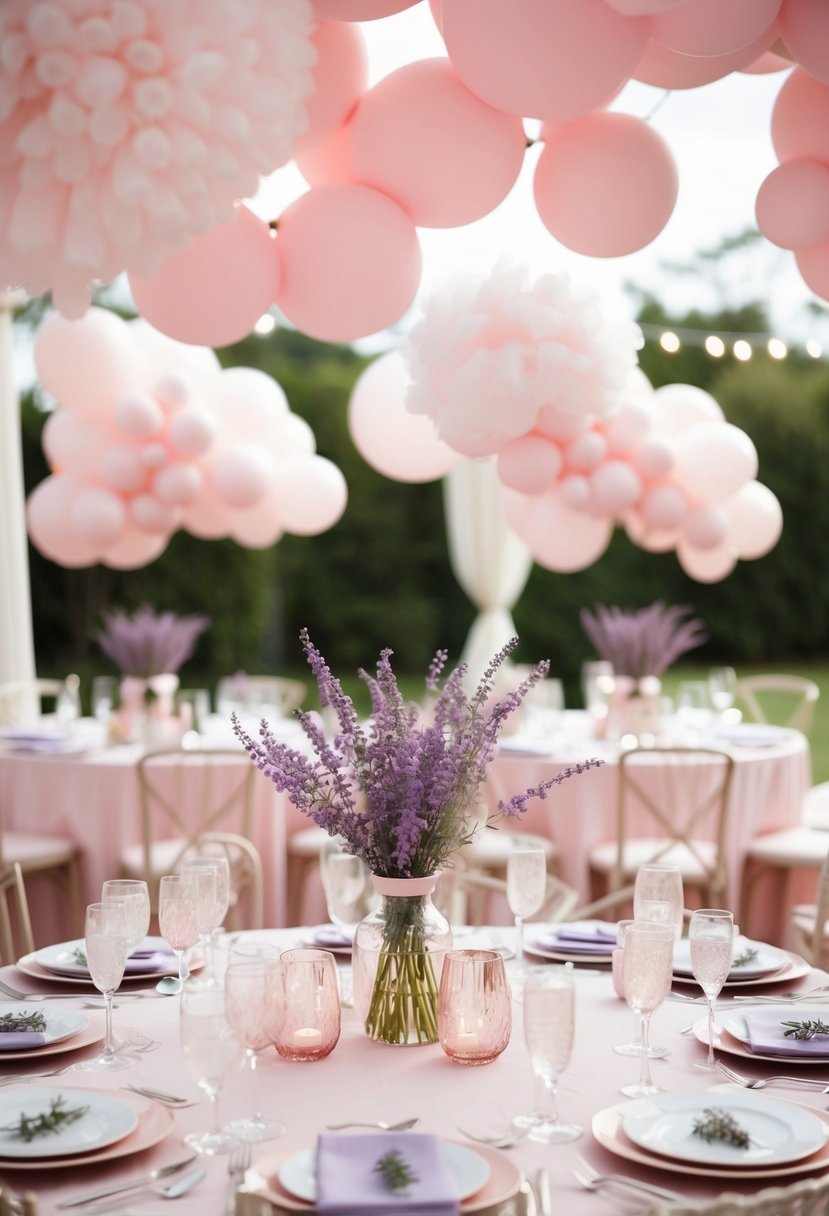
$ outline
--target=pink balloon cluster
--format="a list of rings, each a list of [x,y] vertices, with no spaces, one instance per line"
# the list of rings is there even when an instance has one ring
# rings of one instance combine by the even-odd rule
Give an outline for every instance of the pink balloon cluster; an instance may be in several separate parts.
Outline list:
[[[53,313],[39,329],[33,349],[40,383],[60,403],[44,427],[43,444],[53,474],[35,488],[27,503],[30,539],[51,561],[76,568],[99,562],[120,569],[135,568],[156,559],[179,527],[205,539],[229,536],[249,547],[270,547],[285,531],[310,536],[332,527],[345,509],[347,490],[340,469],[315,453],[315,440],[308,424],[292,413],[281,387],[265,373],[244,367],[222,371],[212,350],[177,344],[151,328],[143,319],[125,322],[109,311],[93,307],[77,322]]]
[[[745,432],[726,422],[716,401],[704,391],[684,384],[654,390],[635,364],[637,326],[614,327],[602,316],[593,297],[574,292],[566,276],[545,276],[530,288],[520,271],[499,267],[485,283],[463,282],[433,295],[404,347],[412,380],[406,397],[409,411],[432,419],[439,439],[467,457],[496,456],[508,520],[541,565],[563,573],[587,568],[605,551],[615,526],[623,523],[632,541],[651,551],[675,550],[685,571],[699,581],[714,582],[729,574],[739,558],[759,558],[777,542],[783,522],[776,496],[755,480],[758,454]]]
[[[130,269],[148,275],[161,257],[231,216],[234,202],[257,191],[260,179],[290,159],[294,142],[306,123],[304,103],[313,86],[313,17],[310,0],[179,0],[166,4],[135,0],[5,0],[0,7],[0,283],[22,285],[33,296],[51,288],[56,306],[67,316],[79,317],[89,303],[91,284]]]
[[[829,55],[822,80],[801,68],[796,69],[784,84],[777,98],[772,117],[772,136],[779,164],[762,183],[757,195],[756,212],[758,225],[766,237],[775,244],[794,251],[798,267],[806,283],[818,295],[829,301]],[[828,18],[824,23],[823,38],[829,45],[829,22]],[[829,8],[821,9],[829,19]]]

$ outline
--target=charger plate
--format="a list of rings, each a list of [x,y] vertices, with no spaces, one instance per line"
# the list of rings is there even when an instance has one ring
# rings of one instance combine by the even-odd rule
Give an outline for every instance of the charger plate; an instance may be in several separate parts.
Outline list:
[[[781,983],[790,983],[807,975],[812,969],[811,965],[802,957],[792,952],[783,950],[784,960],[780,968],[765,975],[734,979],[727,979],[723,987],[723,991],[772,986]],[[673,984],[691,985],[699,992],[699,986],[691,975],[675,972],[672,977]]]
[[[59,974],[44,967],[37,961],[36,954],[34,951],[19,958],[15,965],[20,972],[32,978],[58,984],[66,984],[96,990],[88,972],[82,972],[76,975]],[[137,981],[145,984],[149,980],[155,981],[165,976],[178,976],[178,965],[176,963],[167,969],[128,974],[124,976],[119,990]],[[191,974],[198,971],[205,965],[201,956],[194,956],[190,963]]]
[[[719,1029],[715,1029],[713,1048],[724,1053],[752,1060],[770,1061],[778,1066],[795,1067],[809,1066],[826,1068],[829,1064],[829,1050],[826,1056],[788,1056],[759,1054],[748,1049],[742,1041],[722,1024],[725,1015],[718,1012],[717,1019],[720,1024]],[[708,1021],[707,1014],[694,1023],[693,1032],[698,1041],[706,1046],[708,1045]],[[798,1006],[785,1006],[792,1015],[797,1012]],[[734,1016],[731,1010],[727,1016]],[[773,1008],[773,1006],[764,1006],[764,1008]]]
[[[105,1023],[103,1019],[93,1016],[84,1015],[82,1028],[64,1037],[56,1038],[39,1047],[28,1050],[0,1052],[0,1061],[6,1068],[17,1060],[23,1060],[75,1051],[103,1040],[105,1032]],[[48,1010],[44,1010],[48,1018]]]
[[[667,1171],[675,1175],[684,1174],[709,1178],[726,1178],[733,1184],[756,1179],[777,1178],[800,1175],[829,1169],[829,1139],[812,1155],[800,1161],[759,1167],[730,1168],[724,1165],[691,1163],[653,1153],[633,1143],[625,1133],[623,1123],[626,1113],[633,1107],[633,1102],[625,1102],[599,1111],[592,1117],[591,1130],[596,1142],[615,1155],[645,1167]],[[824,1126],[829,1137],[829,1113],[818,1109],[808,1108]],[[717,1093],[742,1091],[742,1087],[726,1085],[713,1087],[708,1093]]]
[[[521,1169],[504,1153],[490,1147],[476,1144],[474,1151],[489,1165],[489,1177],[481,1189],[469,1197],[460,1201],[459,1210],[462,1215],[480,1212],[496,1204],[502,1203],[518,1194],[522,1181]],[[279,1179],[279,1172],[287,1159],[295,1155],[289,1152],[280,1152],[261,1158],[246,1174],[246,1185],[249,1190],[288,1211],[311,1212],[315,1210],[313,1204],[298,1198],[283,1187]],[[447,1142],[465,1148],[469,1146],[447,1138]]]

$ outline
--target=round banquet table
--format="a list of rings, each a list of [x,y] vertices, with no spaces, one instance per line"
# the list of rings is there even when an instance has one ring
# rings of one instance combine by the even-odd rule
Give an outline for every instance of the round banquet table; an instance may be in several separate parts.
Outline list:
[[[277,1140],[253,1146],[253,1165],[271,1177],[282,1159],[312,1146],[325,1124],[357,1120],[392,1122],[419,1115],[419,1132],[438,1134],[474,1148],[459,1132],[459,1126],[476,1130],[532,1107],[533,1081],[522,1029],[520,1003],[514,1001],[512,1036],[506,1051],[486,1067],[466,1068],[450,1063],[438,1044],[402,1049],[373,1043],[365,1037],[352,1009],[344,1009],[341,1039],[329,1058],[311,1065],[283,1061],[267,1048],[258,1067],[262,1110],[286,1123],[287,1133]],[[560,1117],[585,1127],[581,1139],[554,1147],[523,1141],[503,1156],[501,1168],[534,1179],[538,1168],[548,1168],[555,1211],[570,1216],[594,1216],[614,1210],[609,1195],[582,1190],[572,1173],[578,1155],[601,1173],[618,1172],[681,1192],[690,1199],[710,1200],[724,1189],[750,1194],[776,1181],[730,1181],[691,1176],[682,1167],[659,1169],[632,1163],[601,1146],[591,1134],[591,1119],[600,1111],[624,1102],[618,1087],[638,1077],[639,1061],[613,1053],[612,1045],[630,1040],[635,1018],[627,1005],[614,996],[608,971],[576,971],[576,1035],[572,1056],[558,1084]],[[114,1030],[135,1028],[159,1042],[157,1049],[138,1056],[131,1069],[108,1075],[69,1071],[59,1081],[62,1090],[87,1087],[119,1094],[121,1085],[141,1085],[192,1098],[197,1104],[175,1113],[168,1134],[156,1146],[118,1161],[53,1170],[8,1171],[4,1177],[19,1191],[34,1189],[39,1195],[41,1216],[52,1216],[58,1203],[184,1158],[183,1134],[207,1129],[211,1114],[184,1062],[179,1045],[178,998],[156,997],[150,985],[147,999],[121,1001],[115,1012]],[[703,1092],[723,1079],[694,1066],[704,1059],[705,1047],[694,1037],[680,1032],[705,1014],[704,1006],[667,1001],[653,1015],[652,1041],[668,1045],[672,1054],[651,1064],[654,1080],[667,1090]],[[223,1213],[228,1184],[227,1158],[202,1158],[208,1177],[175,1204],[178,1216]],[[219,1108],[221,1122],[248,1114],[252,1102],[248,1072],[237,1066],[226,1077]],[[143,1216],[171,1216],[169,1202],[145,1190],[110,1200],[113,1211],[140,1211]],[[769,1096],[825,1111],[825,1097],[819,1092],[775,1088]],[[61,985],[32,980],[14,967],[4,967],[0,977],[29,991],[59,990]],[[523,1197],[487,1208],[484,1216],[528,1216]],[[757,1077],[780,1071],[775,1065],[721,1057],[741,1071]],[[256,934],[287,949],[301,934],[295,929]],[[813,971],[793,986],[803,991],[827,981],[826,973]],[[97,1045],[50,1059],[67,1062],[96,1054]],[[5,1064],[4,1075],[33,1071],[32,1061]],[[65,1006],[83,1009],[84,998],[69,987]],[[250,1216],[270,1216],[271,1207],[250,1206]],[[29,1085],[53,1087],[57,1082],[45,1078]],[[87,1017],[102,1019],[102,1015],[86,1009]]]

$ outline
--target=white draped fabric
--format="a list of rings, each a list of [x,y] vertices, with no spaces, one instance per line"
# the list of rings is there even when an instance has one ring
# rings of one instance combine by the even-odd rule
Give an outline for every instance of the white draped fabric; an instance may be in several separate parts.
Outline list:
[[[533,562],[530,551],[508,526],[502,509],[500,488],[493,459],[463,461],[444,477],[445,512],[450,560],[458,582],[478,610],[464,647],[462,660],[468,664],[470,683],[476,683],[490,659],[516,632],[511,612],[526,584]]]
[[[15,381],[12,333],[13,310],[22,302],[19,293],[0,293],[0,572],[0,682],[31,680],[36,676],[32,625],[19,404]]]

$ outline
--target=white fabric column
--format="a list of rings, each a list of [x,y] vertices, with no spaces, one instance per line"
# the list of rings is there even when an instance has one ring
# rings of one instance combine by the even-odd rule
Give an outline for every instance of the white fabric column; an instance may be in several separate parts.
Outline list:
[[[0,292],[0,683],[15,680],[31,680],[35,678],[35,666],[27,544],[20,413],[15,378],[12,330],[13,312],[24,300],[18,292]]]
[[[450,562],[460,585],[479,611],[465,643],[462,660],[468,664],[470,684],[476,683],[491,658],[516,632],[511,612],[526,584],[533,562],[531,552],[508,527],[501,503],[501,492],[493,459],[463,461],[444,477],[444,498]]]

